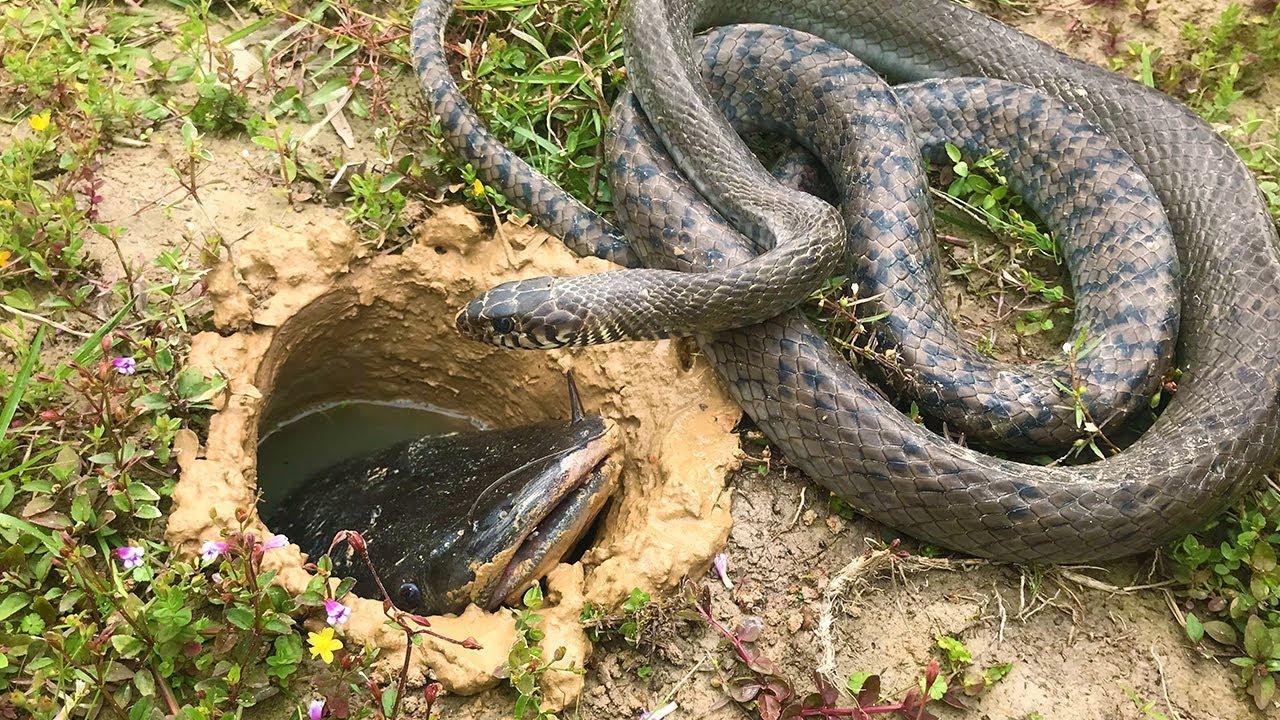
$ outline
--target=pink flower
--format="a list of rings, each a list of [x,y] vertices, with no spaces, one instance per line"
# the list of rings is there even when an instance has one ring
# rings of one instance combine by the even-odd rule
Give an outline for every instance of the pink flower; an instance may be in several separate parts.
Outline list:
[[[211,562],[227,551],[228,547],[227,543],[223,541],[207,541],[202,544],[200,552],[201,557],[204,562]]]
[[[333,626],[337,626],[345,623],[348,619],[351,611],[349,607],[336,600],[326,599],[324,605],[328,623]]]
[[[318,699],[312,700],[309,705],[307,714],[309,720],[320,720],[323,714],[325,705],[325,699]]]
[[[136,360],[132,357],[126,356],[121,357],[117,357],[112,360],[112,365],[121,375],[131,375],[135,374],[137,366]]]
[[[139,546],[131,546],[127,545],[116,549],[115,554],[125,569],[132,569],[141,566],[145,552],[143,548]]]
[[[284,535],[273,535],[263,543],[263,549],[268,550],[277,549],[285,547],[290,544],[288,538]]]
[[[726,553],[721,553],[716,555],[713,561],[714,569],[721,580],[725,588],[730,590],[734,587],[731,580],[728,576],[728,558]]]

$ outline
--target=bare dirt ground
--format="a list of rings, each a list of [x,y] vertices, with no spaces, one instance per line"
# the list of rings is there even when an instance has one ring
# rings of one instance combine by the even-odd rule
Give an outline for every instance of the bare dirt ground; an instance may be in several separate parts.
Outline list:
[[[1236,673],[1226,662],[1200,656],[1186,641],[1166,593],[1159,589],[1123,594],[1091,589],[1057,571],[977,564],[951,569],[880,574],[839,603],[831,637],[839,676],[862,670],[882,673],[886,690],[906,690],[935,652],[936,634],[961,637],[980,666],[1012,661],[1013,669],[961,718],[1123,718],[1162,717],[1204,720],[1259,717],[1235,689]],[[716,612],[727,621],[754,614],[765,621],[760,645],[802,689],[821,656],[822,641],[815,629],[818,607],[830,578],[869,547],[865,539],[892,536],[870,520],[848,521],[829,512],[827,494],[775,461],[767,474],[745,469],[733,478],[735,524],[727,550],[736,587],[730,592],[713,579]],[[211,140],[214,157],[204,174],[200,202],[187,198],[164,169],[180,144],[175,133],[155,136],[145,148],[119,147],[104,158],[103,219],[129,228],[120,250],[131,262],[145,263],[163,248],[178,245],[195,258],[208,235],[220,234],[232,254],[237,239],[265,224],[293,226],[325,211],[315,202],[287,200],[271,181],[267,154],[245,143]],[[724,656],[713,633],[694,623],[671,620],[646,628],[655,650],[639,651],[618,640],[606,642],[588,663],[585,696],[564,714],[586,718],[630,717],[674,699],[679,705],[675,718],[727,718],[744,716],[719,688]],[[1157,39],[1172,48],[1184,22],[1205,23],[1227,5],[1221,0],[1159,1],[1156,28],[1140,29],[1126,11],[1063,2],[1040,14],[1004,17],[1071,53],[1102,62],[1107,42],[1099,30],[1115,19],[1127,39]],[[510,716],[514,695],[501,688],[472,699],[448,699],[442,716],[461,720]],[[1118,587],[1149,583],[1150,557],[1079,572]],[[310,149],[358,158],[368,137],[356,127],[357,148],[347,150],[327,128],[316,135]],[[114,248],[106,244],[93,250],[108,268],[117,266]],[[1137,705],[1154,702],[1150,715]]]

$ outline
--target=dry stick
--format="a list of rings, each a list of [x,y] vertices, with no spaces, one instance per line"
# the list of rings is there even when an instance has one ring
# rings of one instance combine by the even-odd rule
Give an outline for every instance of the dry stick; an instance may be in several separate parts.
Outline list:
[[[998,650],[1004,642],[1004,635],[1007,619],[1007,614],[999,588],[993,580],[993,592],[995,596],[998,608],[999,616],[999,623],[996,644]]]
[[[1149,652],[1156,665],[1158,677],[1160,681],[1166,708],[1170,714],[1172,720],[1181,720],[1181,717],[1171,702],[1169,694],[1163,665],[1155,650],[1154,644],[1149,648]]]
[[[789,531],[796,526],[805,507],[805,498],[807,487],[807,485],[802,485],[798,502],[798,505],[795,514],[784,531]]]
[[[1118,586],[1107,583],[1067,568],[1059,568],[1058,572],[1060,577],[1087,588],[1109,593],[1125,595],[1144,590],[1164,588],[1175,584],[1174,580],[1169,580],[1153,583],[1128,586]]]
[[[932,558],[910,555],[899,549],[899,541],[894,540],[889,546],[878,550],[869,550],[854,558],[833,577],[824,591],[816,634],[822,648],[822,658],[815,671],[828,681],[838,686],[835,682],[835,646],[831,631],[834,621],[834,606],[849,585],[887,566],[895,568],[902,572],[909,570],[927,571],[934,570],[954,571],[990,565],[990,561],[975,558],[965,559]]]
[[[891,563],[900,552],[897,548],[897,540],[888,547],[882,550],[868,551],[850,560],[831,580],[824,591],[817,634],[822,647],[822,658],[817,667],[817,672],[834,684],[835,668],[835,649],[831,631],[834,618],[834,605],[849,584],[860,577],[878,570],[882,567]]]
[[[20,310],[6,304],[0,303],[0,309],[10,313],[16,316],[25,318],[48,326],[65,333],[82,338],[88,338],[91,334],[82,332],[76,330],[39,315]]]
[[[676,694],[692,677],[703,665],[708,659],[712,659],[710,652],[708,652],[691,667],[663,697],[658,704],[659,709],[665,708],[669,705],[675,705],[674,698]]]
[[[150,671],[155,681],[155,684],[159,689],[172,715],[176,717],[182,713],[175,696],[166,679],[156,670],[153,667]]]

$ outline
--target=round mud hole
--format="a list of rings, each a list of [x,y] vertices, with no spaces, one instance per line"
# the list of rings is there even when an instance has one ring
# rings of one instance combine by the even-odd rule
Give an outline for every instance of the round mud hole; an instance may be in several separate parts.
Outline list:
[[[581,667],[591,649],[578,617],[585,606],[616,607],[638,586],[653,594],[672,591],[684,577],[698,574],[727,540],[730,519],[725,477],[740,461],[738,439],[731,431],[741,412],[718,388],[709,365],[682,358],[677,343],[663,342],[540,353],[512,352],[459,338],[452,319],[482,289],[518,278],[609,270],[602,261],[580,260],[534,229],[509,225],[491,235],[467,209],[445,206],[419,229],[421,241],[401,253],[359,261],[358,240],[344,225],[315,223],[299,229],[265,228],[241,240],[232,258],[211,273],[209,283],[220,333],[202,333],[193,345],[191,364],[226,377],[230,391],[210,423],[207,438],[185,433],[178,454],[181,471],[165,536],[174,547],[193,554],[240,516],[254,533],[271,535],[270,510],[301,482],[346,459],[415,438],[475,427],[498,429],[569,419],[565,372],[573,370],[585,409],[610,421],[622,441],[603,467],[621,486],[582,555],[572,551],[545,576],[544,648],[564,655],[564,665]],[[432,616],[432,627],[452,637],[476,637],[480,651],[428,638],[411,652],[414,677],[433,676],[455,693],[474,693],[498,682],[492,671],[503,663],[516,635],[514,616],[507,610],[488,612],[473,604],[457,615]],[[388,627],[382,602],[365,593],[343,598],[352,611],[343,631],[352,643],[372,643],[384,652],[391,670],[400,669],[405,634]],[[289,593],[302,593],[313,581],[304,549],[295,544],[264,555],[264,565]],[[582,689],[583,675],[566,670],[543,676],[545,707],[565,707]],[[399,511],[415,518],[436,509],[419,502]]]

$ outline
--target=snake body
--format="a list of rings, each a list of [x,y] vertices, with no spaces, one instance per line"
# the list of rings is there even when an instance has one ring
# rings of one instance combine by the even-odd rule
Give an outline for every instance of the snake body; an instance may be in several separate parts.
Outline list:
[[[812,33],[835,45],[803,46],[814,41],[794,34],[774,37],[775,55],[756,55],[756,62],[785,61],[787,70],[816,51],[849,50],[894,81],[981,75],[1030,86],[1101,128],[1141,170],[1167,216],[1183,277],[1177,360],[1183,371],[1180,389],[1153,426],[1133,445],[1109,459],[1077,467],[1039,467],[996,458],[951,442],[909,420],[859,375],[792,309],[748,327],[698,336],[729,392],[793,464],[864,512],[909,534],[964,552],[1006,560],[1083,561],[1117,557],[1148,549],[1195,528],[1273,461],[1280,432],[1280,352],[1280,255],[1275,231],[1252,178],[1227,144],[1189,110],[1165,96],[1068,56],[980,14],[939,0],[872,0],[835,5],[809,0],[632,0],[627,62],[633,76],[656,72],[657,82],[640,81],[640,103],[657,130],[633,117],[634,136],[656,133],[673,158],[645,157],[638,176],[673,179],[678,164],[726,217],[694,229],[660,225],[661,218],[683,217],[668,197],[627,193],[623,208],[631,241],[521,162],[484,131],[450,77],[440,41],[448,0],[424,0],[414,21],[413,50],[417,71],[450,141],[492,182],[579,253],[599,255],[633,268],[646,262],[723,284],[734,269],[755,261],[757,284],[779,258],[826,257],[829,233],[809,242],[802,235],[810,196],[759,192],[767,178],[720,173],[699,148],[730,152],[707,139],[729,129],[727,119],[702,121],[716,107],[697,75],[690,29],[744,22],[770,23]],[[929,96],[934,121],[972,116],[974,103],[1000,99],[998,91],[947,81],[900,87],[896,94]],[[975,421],[1002,438],[1053,436],[1062,424],[1042,398],[1024,420]],[[975,407],[1010,407],[980,383],[965,406],[965,382],[951,382],[960,397],[939,401],[939,412],[976,418]],[[1168,344],[1159,331],[1140,341],[1120,332],[1115,366]],[[1129,276],[1168,290],[1175,265],[1157,261]],[[1154,363],[1122,394],[1141,398],[1161,369]],[[1138,201],[1155,245],[1163,218]],[[576,338],[544,328],[540,339],[549,343]],[[941,350],[927,341],[917,350],[926,363]],[[615,162],[615,180],[629,193],[626,169]],[[839,226],[839,217],[815,211],[823,226]],[[620,157],[642,158],[637,147],[623,143]],[[730,241],[732,224],[746,230],[745,238]],[[1177,314],[1164,313],[1165,330],[1177,325]],[[1047,173],[1027,187],[1059,179]],[[1141,197],[1140,187],[1125,185],[1127,195]],[[635,18],[661,18],[662,23],[638,23]]]
[[[1176,253],[1167,221],[1154,191],[1130,157],[1078,114],[1024,86],[986,79],[919,83],[891,89],[878,75],[846,52],[813,36],[770,26],[738,27],[709,35],[699,65],[718,107],[737,133],[783,132],[823,159],[848,230],[851,275],[873,302],[885,342],[902,357],[899,390],[969,439],[1042,450],[1077,438],[1076,407],[1061,388],[1084,388],[1082,403],[1089,416],[1114,422],[1145,404],[1168,365],[1177,325]],[[1093,339],[1074,361],[1016,365],[997,362],[966,344],[944,306],[921,155],[945,159],[945,142],[954,140],[970,158],[994,148],[1001,151],[999,166],[1042,217],[1052,218],[1073,273],[1077,329]],[[725,245],[751,243],[717,224],[717,214],[691,186],[661,162],[662,146],[615,112],[612,177],[630,240],[648,265],[694,272],[731,266]],[[661,222],[653,222],[655,197],[667,201]],[[811,113],[816,99],[838,112]]]

